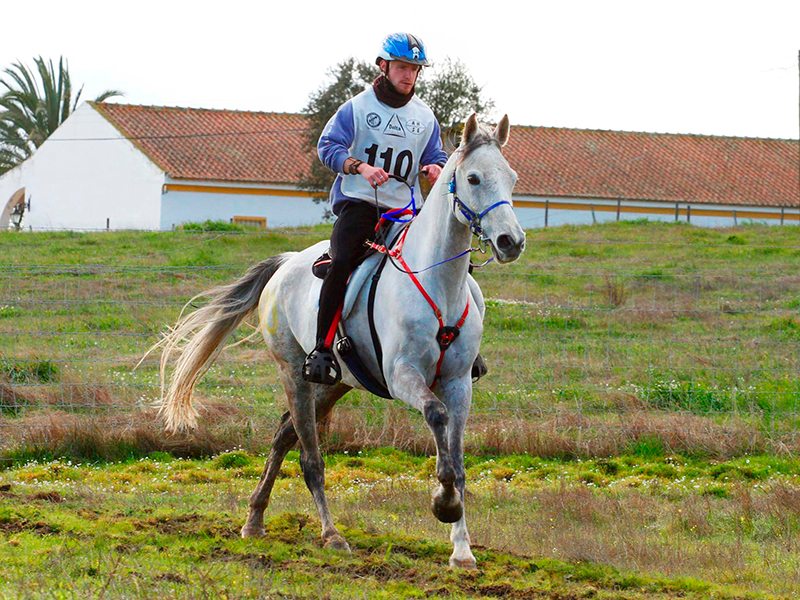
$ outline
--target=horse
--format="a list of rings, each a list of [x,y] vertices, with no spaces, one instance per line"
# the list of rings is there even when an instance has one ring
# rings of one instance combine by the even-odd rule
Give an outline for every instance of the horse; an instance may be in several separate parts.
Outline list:
[[[391,395],[421,412],[435,440],[437,485],[432,496],[432,512],[441,522],[451,523],[452,551],[450,567],[476,568],[464,514],[465,477],[463,439],[472,397],[471,369],[479,350],[486,307],[479,287],[469,273],[472,234],[479,235],[483,246],[490,246],[493,258],[500,263],[514,262],[525,248],[525,234],[513,212],[512,191],[518,177],[501,153],[511,133],[507,114],[494,129],[479,124],[474,113],[466,120],[459,145],[445,165],[420,211],[405,230],[402,251],[390,257],[397,268],[385,269],[377,285],[373,321],[382,349],[381,365],[372,350],[365,289],[360,290],[346,321],[348,335],[358,342],[365,366],[374,374],[381,374]],[[248,513],[240,535],[245,538],[265,536],[264,513],[283,459],[299,440],[302,474],[320,515],[324,546],[349,552],[349,545],[335,526],[324,492],[324,462],[319,446],[317,423],[328,416],[337,401],[352,388],[365,389],[343,364],[341,381],[332,386],[310,383],[301,378],[301,363],[315,344],[315,324],[319,294],[311,264],[327,248],[325,241],[303,250],[271,257],[250,268],[238,281],[200,294],[207,302],[193,312],[181,316],[154,347],[163,349],[160,363],[162,392],[159,408],[169,432],[195,427],[199,414],[191,399],[194,385],[219,354],[231,334],[248,314],[258,309],[261,333],[277,366],[289,405],[277,430],[261,477],[250,499]],[[175,359],[169,388],[164,393],[166,368]],[[409,268],[439,265],[416,274]]]

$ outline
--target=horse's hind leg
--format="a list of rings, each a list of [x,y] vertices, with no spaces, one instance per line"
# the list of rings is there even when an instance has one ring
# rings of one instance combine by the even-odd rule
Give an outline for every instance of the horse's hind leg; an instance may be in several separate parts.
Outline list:
[[[318,436],[317,419],[323,417],[330,409],[317,416],[316,411],[317,406],[323,407],[327,405],[326,398],[333,392],[337,394],[336,400],[348,389],[344,386],[337,386],[333,389],[317,384],[311,384],[299,378],[301,360],[294,370],[294,401],[289,403],[294,427],[300,442],[301,450],[300,462],[306,484],[310,491],[318,510],[322,526],[322,537],[326,547],[350,551],[349,546],[335,526],[327,504],[324,488],[324,461],[319,447]]]
[[[265,534],[263,516],[268,504],[270,495],[281,465],[286,455],[294,446],[298,438],[293,426],[289,411],[283,415],[279,428],[274,437],[269,456],[259,482],[251,497],[246,523],[242,529],[241,534],[243,538],[263,536]]]
[[[275,435],[269,456],[259,482],[250,499],[247,521],[241,532],[242,537],[257,537],[265,535],[263,515],[268,505],[271,492],[283,461],[286,455],[294,446],[298,439],[290,412],[286,412],[283,416],[279,427]],[[343,385],[324,389],[327,393],[318,395],[316,409],[316,419],[320,420],[327,416],[337,401],[349,388]]]

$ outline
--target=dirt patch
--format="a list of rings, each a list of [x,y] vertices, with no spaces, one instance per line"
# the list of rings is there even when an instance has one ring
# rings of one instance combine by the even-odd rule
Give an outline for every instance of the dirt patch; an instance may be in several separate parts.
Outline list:
[[[510,584],[495,584],[480,586],[475,590],[482,596],[491,596],[504,598],[510,595],[514,590]]]
[[[52,503],[60,503],[65,501],[65,499],[58,491],[46,492],[40,492],[33,494],[29,494],[25,495],[16,493],[11,491],[11,485],[4,485],[0,487],[0,498],[14,499],[23,502],[40,501],[44,501]]]
[[[425,555],[411,548],[405,546],[393,544],[391,547],[391,553],[395,554],[399,554],[415,560],[419,560],[425,558]]]
[[[195,514],[188,514],[171,517],[157,517],[143,521],[139,520],[134,522],[134,526],[141,530],[148,529],[154,529],[166,535],[198,535],[225,538],[238,538],[238,530],[231,524],[216,521],[211,522],[201,515]]]
[[[413,569],[399,568],[383,562],[373,562],[368,560],[362,565],[352,565],[347,569],[350,574],[359,577],[370,577],[380,582],[403,580],[410,582],[416,582],[419,578],[417,571]]]
[[[56,491],[50,492],[41,492],[33,494],[28,497],[33,500],[40,500],[52,503],[61,503],[65,501],[64,497],[60,493]]]
[[[159,581],[165,581],[173,583],[186,584],[187,580],[183,577],[177,574],[171,573],[165,573],[153,577],[154,580]]]
[[[5,522],[0,522],[0,534],[9,535],[30,531],[40,535],[56,535],[60,533],[60,529],[43,522],[34,522],[27,519],[21,519],[17,521]]]

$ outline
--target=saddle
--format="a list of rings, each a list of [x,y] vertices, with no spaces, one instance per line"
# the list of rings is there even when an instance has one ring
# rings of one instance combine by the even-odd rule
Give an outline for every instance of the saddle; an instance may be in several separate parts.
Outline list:
[[[312,272],[318,279],[324,279],[331,264],[331,260],[330,249],[327,249],[312,265]],[[376,239],[381,240],[388,240],[391,236],[394,229],[398,232],[395,236],[401,232],[393,227],[399,223],[388,220],[382,218],[376,227]],[[373,247],[367,246],[364,253],[356,263],[356,269],[368,258],[377,252]],[[396,241],[393,239],[392,244]],[[348,293],[349,291],[349,283],[348,285]]]
[[[382,370],[379,378],[372,374],[360,356],[353,339],[346,334],[345,323],[360,293],[371,277],[368,301],[368,318],[373,348],[379,365],[382,365],[382,350],[374,320],[374,307],[377,285],[388,257],[386,254],[378,254],[374,248],[367,248],[349,277],[344,301],[339,319],[335,344],[338,354],[349,370],[368,391],[383,398],[392,398],[383,379]],[[391,239],[387,246],[391,248],[403,230],[403,225],[381,220],[376,238],[384,240]],[[324,279],[331,262],[330,250],[326,250],[312,265],[312,272],[318,279]]]

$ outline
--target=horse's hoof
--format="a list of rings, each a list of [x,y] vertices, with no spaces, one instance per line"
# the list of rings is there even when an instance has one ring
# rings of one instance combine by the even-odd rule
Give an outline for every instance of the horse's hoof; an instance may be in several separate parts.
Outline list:
[[[431,508],[434,515],[439,521],[446,523],[453,523],[459,521],[463,515],[463,503],[461,502],[460,495],[456,489],[452,486],[448,489],[440,485],[438,486],[433,495]]]
[[[241,531],[241,537],[246,539],[247,538],[255,538],[264,537],[266,534],[265,530],[263,526],[257,527],[245,525]]]
[[[451,568],[456,569],[462,569],[473,570],[477,569],[477,564],[475,558],[471,556],[461,558],[457,558],[452,555],[449,560],[449,564]]]
[[[351,552],[349,545],[344,538],[340,535],[334,535],[326,540],[325,545],[326,548],[332,549],[349,553]]]

